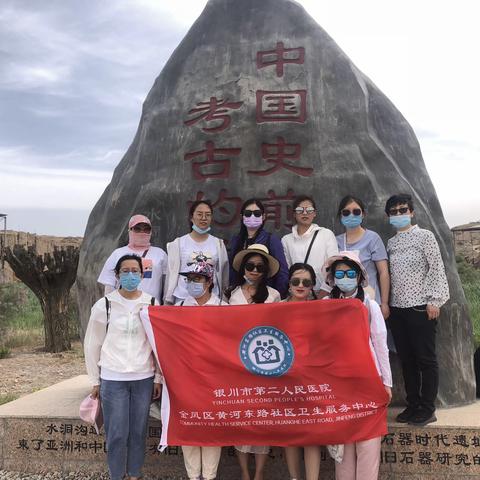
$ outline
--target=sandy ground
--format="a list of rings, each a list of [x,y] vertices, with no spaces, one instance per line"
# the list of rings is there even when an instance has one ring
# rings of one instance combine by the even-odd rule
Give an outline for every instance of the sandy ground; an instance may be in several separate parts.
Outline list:
[[[9,358],[0,359],[0,395],[13,395],[17,397],[23,396],[74,376],[86,373],[84,363],[82,347],[80,342],[73,342],[71,351],[60,353],[46,353],[42,351],[42,346],[25,348],[25,347],[14,349]]]

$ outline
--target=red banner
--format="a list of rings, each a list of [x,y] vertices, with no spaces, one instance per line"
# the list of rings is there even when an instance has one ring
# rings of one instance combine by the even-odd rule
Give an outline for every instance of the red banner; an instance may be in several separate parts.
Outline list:
[[[315,445],[345,443],[377,437],[387,433],[386,416],[387,395],[374,363],[369,344],[368,313],[359,300],[329,300],[237,306],[169,307],[152,307],[142,313],[142,319],[165,378],[162,400],[162,445]]]

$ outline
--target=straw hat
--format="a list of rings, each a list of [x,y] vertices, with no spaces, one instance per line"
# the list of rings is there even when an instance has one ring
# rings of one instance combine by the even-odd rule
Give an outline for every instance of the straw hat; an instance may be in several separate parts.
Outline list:
[[[254,253],[262,256],[267,259],[269,267],[269,271],[267,277],[270,278],[277,274],[280,268],[280,265],[277,259],[270,255],[268,249],[265,245],[261,244],[253,244],[246,249],[239,251],[235,256],[233,260],[233,268],[238,272],[243,260],[246,255]]]
[[[362,274],[363,278],[361,284],[362,287],[366,287],[368,284],[368,276],[367,272],[365,268],[361,262],[358,253],[355,251],[341,251],[338,255],[330,256],[321,269],[325,277],[325,281],[329,286],[333,287],[335,284],[333,273],[331,270],[331,266],[337,261],[348,260],[354,262],[359,268]]]

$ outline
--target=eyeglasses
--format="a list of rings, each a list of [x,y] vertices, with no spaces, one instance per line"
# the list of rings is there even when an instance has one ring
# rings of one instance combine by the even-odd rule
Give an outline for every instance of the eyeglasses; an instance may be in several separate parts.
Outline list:
[[[303,213],[307,214],[311,214],[315,212],[315,208],[312,206],[308,207],[296,207],[294,210],[295,214],[303,214]]]
[[[353,213],[354,216],[358,216],[362,215],[362,210],[358,208],[356,208],[352,210],[345,209],[341,211],[342,216],[346,217]]]
[[[131,230],[137,233],[150,233],[152,229],[151,228],[151,227],[147,225],[141,226],[143,225],[136,225],[132,227]]]
[[[121,268],[119,271],[120,274],[125,274],[132,273],[137,274],[141,273],[141,270],[138,268],[130,268],[132,269],[125,268]]]
[[[251,262],[247,262],[245,265],[245,270],[249,272],[253,272],[255,270],[259,273],[266,273],[268,269],[268,267],[263,264],[258,264]]]
[[[354,270],[352,269],[344,271],[345,270],[336,270],[334,274],[335,278],[338,279],[343,279],[345,276],[346,275],[348,279],[353,279],[357,277],[357,272]]]
[[[312,287],[313,284],[312,280],[308,279],[301,279],[297,277],[295,277],[290,280],[290,285],[295,287],[302,286],[308,288]]]
[[[262,211],[259,209],[255,210],[244,210],[242,215],[248,218],[252,216],[252,214],[257,218],[262,216]]]
[[[410,211],[409,207],[401,207],[399,208],[393,208],[389,209],[389,214],[390,216],[403,215],[409,212]]]

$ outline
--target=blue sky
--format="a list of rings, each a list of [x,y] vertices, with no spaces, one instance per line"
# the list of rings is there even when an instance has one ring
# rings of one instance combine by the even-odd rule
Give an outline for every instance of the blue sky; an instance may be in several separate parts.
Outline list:
[[[119,2],[84,0],[50,0],[46,2],[14,0],[2,0],[0,6],[0,213],[7,213],[9,228],[39,233],[65,235],[82,235],[91,209],[109,182],[114,169],[133,139],[140,118],[143,101],[166,61],[205,5],[205,0],[126,0]],[[480,110],[480,71],[477,48],[480,43],[476,2],[410,1],[401,2],[338,0],[305,0],[300,2],[358,66],[388,96],[404,115],[417,133],[425,161],[450,226],[480,219],[477,209],[480,203],[479,173],[480,142],[477,114]]]

